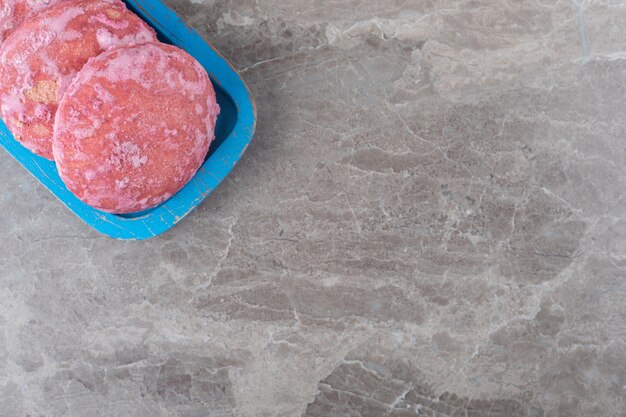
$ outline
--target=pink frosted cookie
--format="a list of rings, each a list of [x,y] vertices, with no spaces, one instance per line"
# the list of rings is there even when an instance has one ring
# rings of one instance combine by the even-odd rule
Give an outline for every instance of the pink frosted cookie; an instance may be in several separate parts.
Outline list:
[[[193,176],[202,164],[214,137],[214,128],[219,111],[214,90],[205,70],[196,60],[179,48],[159,43],[147,43],[141,45],[112,49],[89,61],[75,78],[60,104],[56,117],[53,151],[60,175],[67,186],[78,198],[95,208],[112,213],[127,213],[141,211],[158,205],[177,193]]]
[[[54,116],[61,97],[76,74],[89,59],[112,47],[141,43],[156,40],[155,33],[142,20],[127,9],[121,1],[80,0],[63,2],[47,9],[23,24],[5,41],[0,52],[0,110],[3,119],[18,141],[34,152],[47,158],[52,159],[52,141]]]
[[[30,17],[48,7],[64,0],[0,0],[0,45],[19,25]]]

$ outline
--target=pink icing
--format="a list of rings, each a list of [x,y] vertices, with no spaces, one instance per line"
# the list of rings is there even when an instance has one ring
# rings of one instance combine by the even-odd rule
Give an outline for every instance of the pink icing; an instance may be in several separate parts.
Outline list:
[[[0,3],[0,45],[20,24],[41,11],[63,0],[2,0]]]
[[[211,83],[203,67],[185,52],[172,46],[155,43],[146,43],[138,46],[115,48],[90,60],[72,82],[57,113],[53,149],[61,177],[70,189],[84,202],[102,210],[119,213],[143,210],[161,203],[180,190],[195,173],[202,163],[214,136],[215,123],[219,110]]]
[[[34,152],[48,158],[52,158],[52,138],[54,115],[58,104],[76,74],[89,58],[113,47],[156,41],[155,32],[136,16],[127,10],[120,0],[72,0],[49,8],[24,24],[5,42],[0,53],[0,109],[3,119],[19,141]],[[87,133],[86,128],[78,132]]]

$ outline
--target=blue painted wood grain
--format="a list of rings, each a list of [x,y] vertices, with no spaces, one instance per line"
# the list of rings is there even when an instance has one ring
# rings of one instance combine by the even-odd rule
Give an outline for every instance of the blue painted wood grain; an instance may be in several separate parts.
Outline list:
[[[60,178],[54,162],[42,158],[32,153],[15,140],[4,123],[0,121],[0,145],[66,205],[69,209],[90,226],[102,233],[114,238],[128,240],[143,240],[159,235],[174,226],[202,202],[232,170],[247,148],[254,134],[256,123],[256,111],[253,100],[245,84],[225,58],[204,40],[172,11],[159,0],[126,0],[126,5],[157,31],[160,40],[180,47],[196,58],[205,68],[213,81],[221,111],[216,128],[216,138],[202,167],[187,185],[168,201],[157,207],[143,212],[126,215],[114,215],[97,210],[83,203],[68,190]]]

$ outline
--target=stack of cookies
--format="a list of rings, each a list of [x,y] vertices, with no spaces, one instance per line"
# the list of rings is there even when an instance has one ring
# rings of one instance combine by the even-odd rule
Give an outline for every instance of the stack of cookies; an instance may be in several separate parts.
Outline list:
[[[155,32],[118,0],[52,0],[47,3],[33,3],[29,0],[9,0],[0,14],[0,114],[17,141],[36,154],[55,161],[60,175],[70,191],[90,206],[111,213],[133,213],[157,206],[178,192],[194,175],[204,161],[212,140],[219,109],[213,87],[205,70],[197,61],[181,49],[158,42]]]

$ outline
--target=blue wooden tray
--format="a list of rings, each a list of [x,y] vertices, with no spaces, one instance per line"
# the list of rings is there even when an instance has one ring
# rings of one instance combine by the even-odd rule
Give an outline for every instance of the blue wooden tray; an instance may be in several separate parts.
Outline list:
[[[253,136],[256,124],[256,111],[253,100],[245,84],[228,62],[170,9],[159,0],[126,0],[127,6],[154,28],[161,41],[180,47],[196,58],[206,69],[213,81],[221,111],[216,128],[216,137],[202,167],[188,184],[168,201],[153,209],[127,215],[114,215],[97,210],[83,203],[68,190],[60,178],[54,163],[32,153],[15,140],[4,123],[0,120],[0,145],[80,218],[89,225],[100,232],[113,238],[129,240],[144,240],[158,235],[171,228],[201,203],[229,173],[244,153]]]

